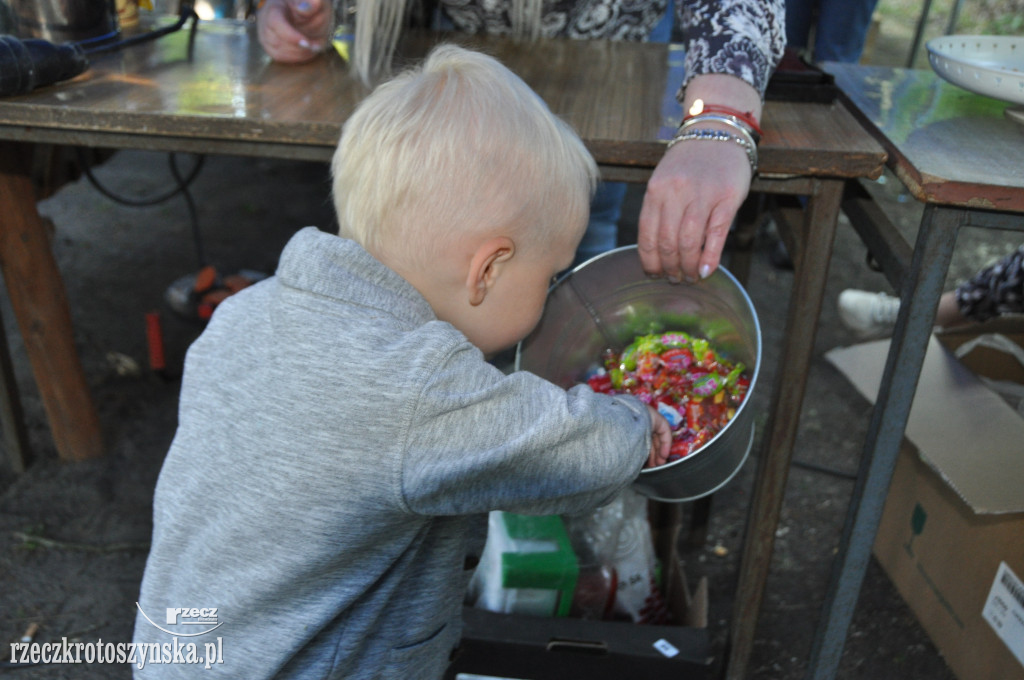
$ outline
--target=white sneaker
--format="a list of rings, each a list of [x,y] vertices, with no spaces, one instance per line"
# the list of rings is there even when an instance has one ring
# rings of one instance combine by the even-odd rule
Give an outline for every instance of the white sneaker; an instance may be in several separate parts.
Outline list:
[[[838,299],[838,311],[843,325],[863,340],[882,338],[892,334],[900,306],[900,299],[884,293],[877,293],[852,289],[848,289],[841,292]]]

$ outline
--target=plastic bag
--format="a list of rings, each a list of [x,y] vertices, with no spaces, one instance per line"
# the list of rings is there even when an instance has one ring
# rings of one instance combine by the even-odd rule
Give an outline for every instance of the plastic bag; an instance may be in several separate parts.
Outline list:
[[[585,618],[625,618],[638,623],[664,623],[668,617],[667,605],[657,585],[657,564],[647,511],[647,499],[631,489],[626,489],[609,504],[589,514],[564,517],[579,564],[579,577],[575,597],[573,614]]]

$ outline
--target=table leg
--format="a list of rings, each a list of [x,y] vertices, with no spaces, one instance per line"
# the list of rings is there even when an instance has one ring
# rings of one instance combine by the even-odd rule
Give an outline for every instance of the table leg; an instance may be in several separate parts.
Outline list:
[[[2,318],[0,321],[0,427],[2,431],[4,446],[7,451],[12,468],[16,472],[23,472],[32,460],[32,451],[25,426],[18,389],[9,352],[9,347]]]
[[[727,680],[739,680],[745,678],[767,577],[802,405],[835,234],[844,183],[840,180],[814,180],[802,224],[803,235],[796,241],[803,246],[795,253],[795,278],[787,318],[784,343],[778,364],[780,369],[775,382],[771,411],[765,430],[766,443],[760,454],[747,521],[731,626],[726,674]]]
[[[100,425],[74,342],[70,310],[62,280],[50,247],[46,231],[37,209],[34,189],[29,170],[30,147],[15,143],[2,143],[0,147],[0,204],[3,208],[3,217],[0,223],[0,263],[11,302],[49,421],[59,457],[66,460],[81,460],[102,456],[103,448]]]
[[[872,413],[857,481],[849,508],[808,669],[807,678],[817,680],[835,678],[883,509],[934,322],[937,303],[942,292],[959,228],[967,223],[967,211],[926,206],[909,269],[903,280],[900,309],[885,367],[878,396]]]
[[[753,248],[762,221],[762,217],[765,207],[765,195],[758,193],[751,193],[740,207],[736,217],[736,227],[730,232],[727,247],[729,251],[728,268],[741,284],[746,285],[750,272]]]

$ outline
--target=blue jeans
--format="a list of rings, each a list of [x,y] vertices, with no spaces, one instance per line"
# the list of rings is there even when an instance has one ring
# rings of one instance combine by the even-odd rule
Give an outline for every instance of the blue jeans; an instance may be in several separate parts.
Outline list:
[[[602,253],[615,248],[617,244],[618,224],[627,188],[627,184],[620,182],[600,182],[591,205],[589,222],[583,238],[577,250],[573,267]],[[670,0],[662,20],[653,28],[649,38],[649,42],[670,42],[674,20],[674,3]]]
[[[816,62],[831,61],[850,63],[858,62],[862,53],[877,0],[786,0],[786,30],[788,46],[799,49],[807,47],[813,19],[814,8],[818,9],[812,60]]]

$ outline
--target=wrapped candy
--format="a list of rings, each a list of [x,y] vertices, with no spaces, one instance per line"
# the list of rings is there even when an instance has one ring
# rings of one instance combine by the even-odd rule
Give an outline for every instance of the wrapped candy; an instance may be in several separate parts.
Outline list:
[[[747,394],[750,382],[742,363],[729,361],[717,353],[707,340],[681,331],[671,332],[638,336],[620,354],[607,349],[602,355],[605,371],[591,375],[587,381],[594,391],[609,394],[630,394],[655,407],[668,421],[673,431],[673,442],[669,462],[691,454],[713,438],[731,419]]]

